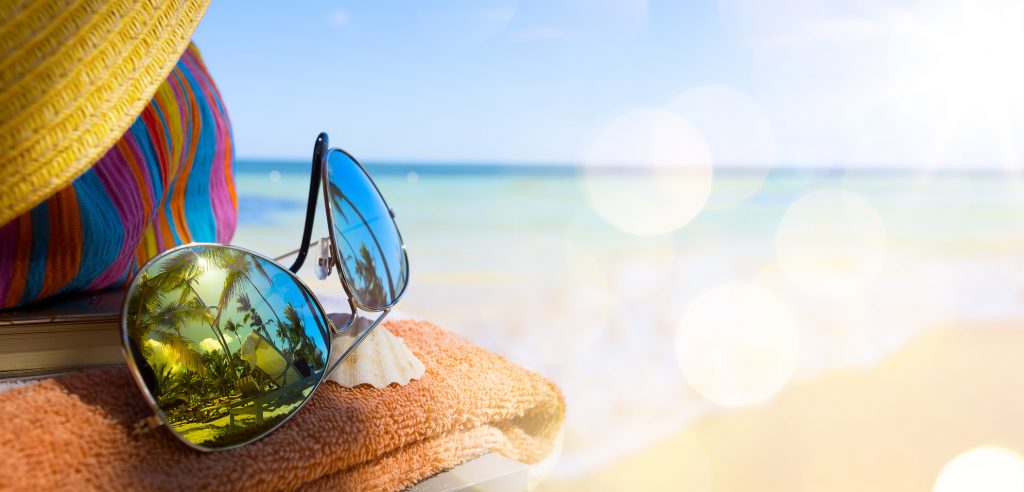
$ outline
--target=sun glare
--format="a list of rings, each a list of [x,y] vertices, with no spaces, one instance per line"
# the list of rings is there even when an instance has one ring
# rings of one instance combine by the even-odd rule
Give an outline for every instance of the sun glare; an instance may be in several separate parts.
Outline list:
[[[960,455],[951,461],[943,468],[936,481],[933,492],[971,492],[975,491],[1006,492],[1024,490],[1024,459],[1017,453],[1001,447],[988,446],[975,449]]]
[[[951,106],[961,109],[978,109],[988,111],[1003,111],[1008,102],[1019,102],[1022,97],[1022,85],[1024,81],[1024,66],[1019,60],[1021,48],[1024,44],[1024,30],[1021,21],[1021,4],[1007,5],[1007,9],[984,9],[975,2],[964,2],[956,12],[951,12],[923,35],[925,43],[941,56],[932,59],[933,69],[927,72],[931,77],[930,88],[937,91],[941,96],[955,96],[949,99]]]
[[[998,155],[1002,165],[1019,164],[1020,156],[1012,135],[1020,129],[1019,115],[1024,103],[1024,64],[1019,63],[1020,49],[1024,44],[1024,5],[1019,2],[985,2],[963,1],[934,7],[931,11],[892,16],[894,38],[889,53],[894,79],[894,95],[900,105],[911,111],[919,112],[935,128],[935,153],[931,160],[938,162],[949,159],[957,147],[981,136],[989,147],[1001,149]]]

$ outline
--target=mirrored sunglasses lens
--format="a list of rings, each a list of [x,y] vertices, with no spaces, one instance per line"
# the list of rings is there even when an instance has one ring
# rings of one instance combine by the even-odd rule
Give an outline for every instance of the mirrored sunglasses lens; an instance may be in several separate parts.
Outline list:
[[[369,177],[353,159],[340,150],[330,150],[327,162],[328,203],[331,210],[334,236],[344,268],[342,273],[349,283],[353,295],[366,307],[380,309],[393,304],[404,290],[407,280],[407,262],[398,229],[382,197]]]
[[[202,448],[217,449],[239,445],[260,437],[296,412],[316,387],[327,364],[329,339],[326,316],[312,299],[312,294],[288,272],[271,262],[247,252],[224,246],[199,245],[172,251],[146,266],[137,276],[129,292],[125,322],[126,338],[132,363],[172,430],[185,440]]]

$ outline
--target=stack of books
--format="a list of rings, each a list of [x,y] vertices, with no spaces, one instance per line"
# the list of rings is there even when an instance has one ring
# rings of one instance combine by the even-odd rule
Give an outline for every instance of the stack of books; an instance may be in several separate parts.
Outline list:
[[[120,336],[120,319],[124,288],[84,295],[56,298],[26,307],[0,311],[0,378],[20,377],[60,373],[84,368],[125,364]]]

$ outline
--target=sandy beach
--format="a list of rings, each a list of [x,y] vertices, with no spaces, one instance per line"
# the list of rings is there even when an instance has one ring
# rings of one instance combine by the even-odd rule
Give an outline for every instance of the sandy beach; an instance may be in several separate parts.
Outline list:
[[[755,490],[906,491],[931,490],[944,465],[959,455],[980,446],[993,445],[1024,452],[1024,381],[1022,377],[1024,333],[1019,324],[1007,323],[999,325],[939,330],[924,334],[869,370],[853,372],[832,372],[815,381],[791,385],[766,404],[707,416],[679,433],[643,451],[620,460],[579,481],[546,481],[541,490]]]

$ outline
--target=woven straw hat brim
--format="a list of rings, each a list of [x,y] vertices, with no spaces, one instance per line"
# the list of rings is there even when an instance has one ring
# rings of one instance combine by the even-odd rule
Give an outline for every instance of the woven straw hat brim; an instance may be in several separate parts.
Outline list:
[[[47,0],[0,1],[0,191],[0,226],[34,207],[80,176],[114,144],[140,114],[187,47],[192,35],[210,0]]]

